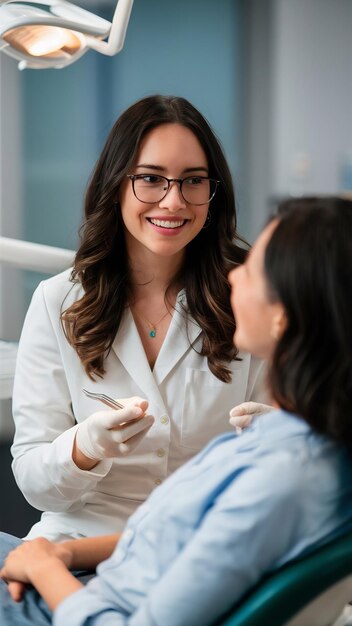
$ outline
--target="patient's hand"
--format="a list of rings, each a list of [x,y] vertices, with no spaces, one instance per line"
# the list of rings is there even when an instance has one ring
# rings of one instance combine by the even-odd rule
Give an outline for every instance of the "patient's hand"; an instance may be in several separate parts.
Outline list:
[[[250,425],[252,421],[254,416],[262,414],[273,410],[272,406],[260,403],[252,402],[245,402],[238,405],[231,409],[230,414],[230,423],[234,426],[237,433],[240,434],[242,430],[246,428]]]
[[[0,576],[8,583],[8,589],[11,596],[15,601],[21,601],[25,589],[25,585],[32,582],[32,573],[42,568],[44,575],[46,570],[55,562],[61,561],[69,569],[72,559],[72,552],[61,544],[55,544],[43,538],[39,538],[30,541],[26,541],[9,553],[0,572]]]

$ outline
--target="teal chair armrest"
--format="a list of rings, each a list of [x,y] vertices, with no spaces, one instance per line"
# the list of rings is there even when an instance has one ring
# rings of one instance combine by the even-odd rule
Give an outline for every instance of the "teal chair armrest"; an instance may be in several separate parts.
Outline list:
[[[292,561],[277,571],[261,580],[218,624],[222,626],[282,626],[311,601],[336,583],[352,573],[352,531],[320,547],[299,559]]]

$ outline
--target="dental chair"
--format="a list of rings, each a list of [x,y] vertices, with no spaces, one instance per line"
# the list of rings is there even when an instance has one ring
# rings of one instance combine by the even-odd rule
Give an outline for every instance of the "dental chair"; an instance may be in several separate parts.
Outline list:
[[[346,626],[352,623],[352,618],[347,616],[349,612],[347,605],[352,599],[352,530],[339,538],[330,542],[307,555],[288,564],[276,572],[266,577],[253,589],[245,597],[225,618],[218,622],[218,626]]]
[[[8,265],[22,269],[51,274],[59,272],[71,266],[74,258],[74,251],[41,244],[33,243],[0,236],[0,264]],[[13,382],[17,349],[17,344],[13,342],[8,342],[0,340],[0,400],[11,398],[12,394]]]

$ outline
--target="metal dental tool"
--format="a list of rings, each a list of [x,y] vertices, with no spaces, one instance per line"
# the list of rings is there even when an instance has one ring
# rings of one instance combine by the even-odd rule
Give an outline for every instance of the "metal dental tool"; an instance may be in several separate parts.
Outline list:
[[[126,408],[122,404],[118,402],[109,396],[104,394],[99,393],[91,392],[85,389],[83,389],[83,393],[90,398],[99,400],[103,403],[111,408],[116,409],[121,409]]]

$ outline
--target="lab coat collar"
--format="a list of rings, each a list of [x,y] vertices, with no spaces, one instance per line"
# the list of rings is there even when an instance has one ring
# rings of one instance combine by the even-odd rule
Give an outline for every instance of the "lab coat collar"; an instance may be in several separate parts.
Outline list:
[[[175,308],[169,329],[156,361],[153,371],[151,371],[140,337],[133,319],[130,309],[127,309],[119,328],[112,346],[113,350],[129,374],[136,382],[146,397],[153,397],[162,408],[164,404],[158,387],[188,350],[189,350],[201,333],[201,328],[190,317],[186,327],[184,320],[186,313],[183,308],[186,303],[184,289],[177,296]]]
[[[126,370],[139,388],[146,399],[153,398],[153,401],[163,410],[164,404],[147,359],[142,343],[131,313],[130,309],[127,308],[113,343],[112,348]]]
[[[172,320],[167,334],[156,361],[153,372],[157,384],[160,385],[171,371],[185,354],[190,350],[202,331],[200,327],[187,313],[187,304],[185,292],[183,289],[177,297]],[[185,317],[187,321],[185,324]]]

